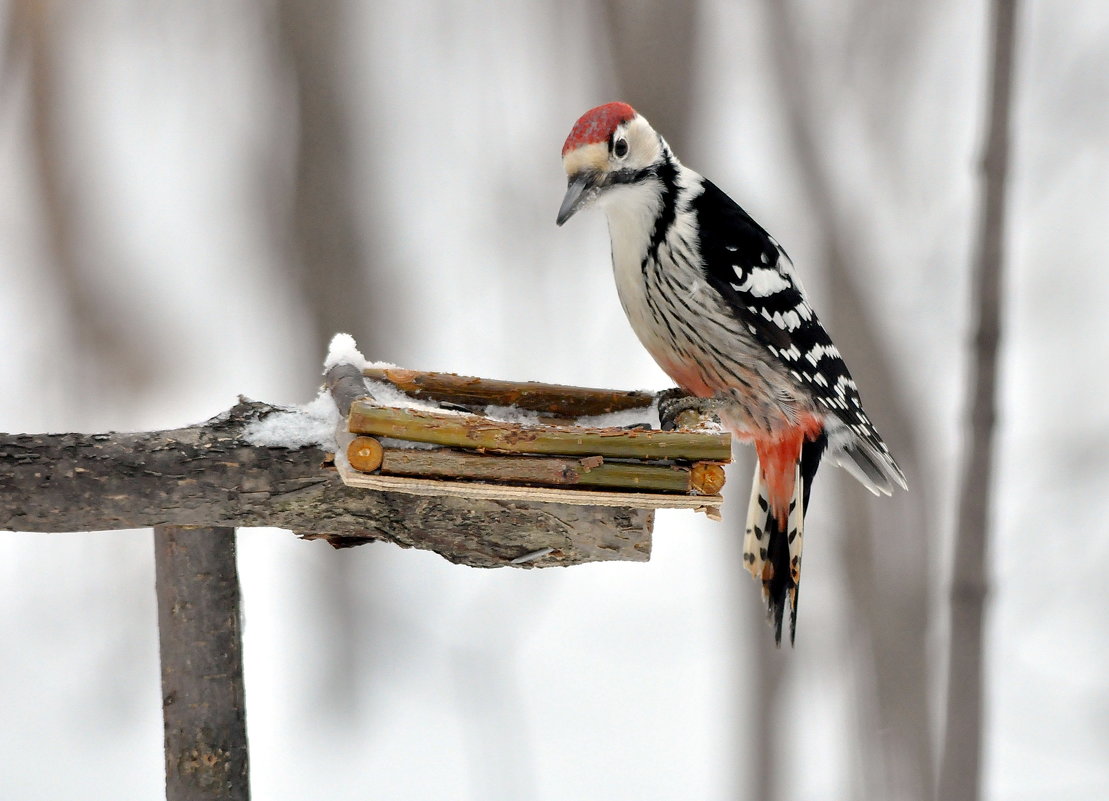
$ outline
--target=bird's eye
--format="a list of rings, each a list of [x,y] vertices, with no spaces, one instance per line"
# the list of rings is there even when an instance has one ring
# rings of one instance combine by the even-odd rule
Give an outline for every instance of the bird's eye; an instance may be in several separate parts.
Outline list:
[[[614,155],[618,158],[622,158],[626,156],[628,152],[628,142],[624,139],[620,139],[615,142],[613,149]]]

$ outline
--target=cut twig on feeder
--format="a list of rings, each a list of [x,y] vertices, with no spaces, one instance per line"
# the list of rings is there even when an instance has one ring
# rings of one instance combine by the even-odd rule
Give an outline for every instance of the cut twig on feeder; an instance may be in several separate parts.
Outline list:
[[[368,436],[357,436],[348,447],[348,458],[354,468],[362,472],[371,473],[380,470],[381,474],[430,478],[455,478],[461,480],[556,486],[610,487],[623,489],[716,495],[724,484],[723,465],[718,462],[697,462],[690,465],[664,464],[627,461],[609,461],[598,455],[581,458],[544,456],[482,454],[445,448],[431,449],[383,448],[378,441]]]
[[[387,437],[451,447],[507,453],[565,455],[600,455],[607,458],[676,459],[692,461],[730,461],[731,439],[729,434],[700,432],[540,426],[527,426],[471,415],[430,412],[382,406],[362,398],[352,403],[349,418],[349,430],[353,433]]]
[[[653,393],[642,391],[626,391],[590,388],[534,382],[516,382],[457,375],[451,373],[423,372],[397,368],[367,368],[361,372],[367,378],[388,383],[411,397],[472,407],[482,407],[490,405],[509,406],[563,418],[576,418],[649,407],[655,398]]]

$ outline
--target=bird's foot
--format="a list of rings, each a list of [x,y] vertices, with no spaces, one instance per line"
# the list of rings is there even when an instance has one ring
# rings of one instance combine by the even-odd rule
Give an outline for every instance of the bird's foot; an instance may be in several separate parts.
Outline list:
[[[699,424],[701,416],[706,415],[716,416],[719,409],[725,404],[716,398],[703,398],[691,395],[684,390],[676,387],[656,393],[656,401],[662,429],[667,431],[685,427],[694,427]]]

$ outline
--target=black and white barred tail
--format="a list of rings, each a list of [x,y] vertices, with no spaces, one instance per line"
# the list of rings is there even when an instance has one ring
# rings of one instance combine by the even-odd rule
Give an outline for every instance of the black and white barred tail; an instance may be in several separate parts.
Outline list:
[[[763,598],[767,605],[768,621],[774,632],[776,644],[780,646],[787,604],[790,621],[790,644],[795,640],[798,594],[804,536],[804,521],[808,506],[811,486],[827,444],[827,437],[823,433],[814,440],[804,442],[795,470],[794,490],[784,531],[771,509],[766,481],[760,462],[756,460],[744,540],[744,564],[753,577],[761,582]]]

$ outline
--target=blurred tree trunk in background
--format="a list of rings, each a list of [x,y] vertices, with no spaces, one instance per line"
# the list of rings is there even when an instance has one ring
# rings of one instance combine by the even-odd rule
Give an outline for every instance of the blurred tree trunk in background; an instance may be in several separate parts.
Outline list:
[[[354,179],[359,158],[351,142],[351,117],[345,105],[353,94],[345,40],[347,5],[341,0],[279,0],[276,5],[280,50],[288,64],[295,94],[296,151],[291,216],[279,238],[288,244],[289,258],[285,263],[308,321],[314,351],[322,357],[333,333],[350,332],[370,359],[382,348],[388,327],[381,317],[390,302],[371,290],[377,231],[367,230],[368,215],[360,214]],[[367,582],[367,575],[352,576],[352,560],[334,559],[314,563],[321,574],[315,576],[327,626],[321,641],[326,677],[314,684],[324,694],[333,711],[356,716],[356,634],[368,624],[356,619],[353,582]]]
[[[981,168],[981,201],[974,266],[972,302],[977,319],[968,386],[969,436],[961,474],[951,588],[951,618],[945,726],[938,796],[946,801],[976,801],[981,793],[980,757],[982,748],[983,662],[983,609],[988,587],[987,568],[992,487],[999,342],[1001,337],[1006,193],[1009,164],[1009,128],[1016,41],[1017,0],[995,0],[991,3],[992,31],[988,92],[985,96],[989,119]]]
[[[844,564],[857,637],[853,649],[867,661],[856,664],[861,741],[858,746],[867,786],[863,797],[931,800],[933,793],[933,762],[929,705],[930,692],[926,639],[928,631],[929,545],[934,536],[927,511],[932,494],[913,423],[913,410],[898,390],[898,372],[893,366],[852,264],[865,260],[865,217],[860,220],[863,230],[855,228],[834,187],[822,130],[821,109],[799,37],[796,4],[785,0],[764,0],[768,42],[796,166],[822,246],[830,293],[830,327],[860,386],[867,406],[909,479],[913,491],[875,502],[848,477],[837,475],[845,525]],[[893,68],[886,60],[897,56],[886,51],[869,67],[878,70]],[[874,25],[872,14],[855,14],[860,25]],[[873,10],[873,0],[864,0],[858,8]],[[857,41],[849,27],[844,40]]]
[[[332,334],[342,331],[351,333],[367,353],[373,353],[373,343],[381,334],[375,323],[378,311],[386,306],[371,290],[371,269],[374,231],[367,231],[357,205],[358,193],[354,181],[358,159],[350,140],[351,120],[345,104],[351,95],[350,70],[345,58],[345,2],[336,0],[305,3],[298,0],[279,0],[277,8],[281,49],[288,62],[295,90],[297,140],[292,212],[286,235],[292,252],[288,264],[308,314],[316,353],[324,354]]]
[[[771,647],[768,627],[763,619],[757,623],[755,652],[756,662],[752,684],[758,691],[753,713],[754,717],[747,728],[752,738],[748,770],[754,771],[753,791],[747,796],[757,801],[778,801],[785,797],[783,775],[796,763],[788,758],[789,746],[783,742],[782,732],[788,730],[784,725],[789,713],[784,707],[786,702],[785,681],[790,671],[791,661],[796,655],[791,648],[787,650]],[[742,577],[747,576],[741,551],[736,563]],[[761,587],[757,586],[753,594],[748,586],[748,605],[753,597],[761,598]],[[736,541],[741,543],[745,532],[736,530]],[[750,473],[754,468],[753,463],[746,472]]]
[[[644,114],[658,131],[662,131],[678,153],[697,155],[696,142],[688,137],[698,79],[698,49],[697,29],[701,14],[699,2],[676,3],[665,0],[648,0],[631,3],[618,0],[605,0],[601,9],[616,78],[618,96],[606,99],[626,101]]]
[[[82,171],[76,168],[69,149],[79,138],[65,104],[66,63],[64,41],[68,22],[66,5],[42,0],[15,0],[9,8],[7,77],[10,81],[16,59],[22,59],[27,67],[33,169],[38,182],[47,256],[42,262],[50,271],[65,328],[62,334],[68,345],[54,353],[69,356],[56,366],[81,388],[86,406],[132,396],[152,380],[152,366],[158,362],[147,340],[129,335],[140,314],[138,309],[124,306],[126,293],[113,293],[93,268],[97,243],[83,234],[80,204],[87,200]]]

